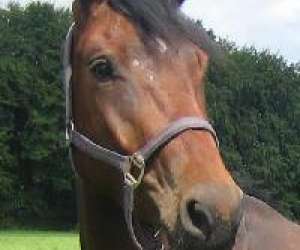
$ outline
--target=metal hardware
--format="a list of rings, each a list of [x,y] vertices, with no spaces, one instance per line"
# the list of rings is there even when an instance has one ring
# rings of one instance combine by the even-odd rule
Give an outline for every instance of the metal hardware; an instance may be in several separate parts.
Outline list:
[[[72,143],[72,131],[74,131],[75,127],[74,123],[72,120],[68,122],[66,128],[66,141],[68,148]]]
[[[127,172],[126,170],[125,177],[125,181],[127,185],[131,186],[135,189],[140,185],[144,176],[145,170],[145,162],[143,156],[137,153],[129,157],[128,160],[129,168]]]

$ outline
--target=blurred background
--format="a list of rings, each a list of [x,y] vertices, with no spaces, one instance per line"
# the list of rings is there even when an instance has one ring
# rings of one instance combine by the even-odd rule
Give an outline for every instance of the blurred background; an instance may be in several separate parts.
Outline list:
[[[77,225],[75,185],[74,179],[70,166],[65,145],[64,121],[64,93],[61,78],[61,66],[60,57],[62,42],[72,19],[66,4],[54,7],[53,4],[36,2],[25,5],[1,2],[0,6],[0,229],[75,230]],[[241,186],[247,192],[267,202],[292,220],[300,222],[300,60],[299,51],[281,56],[276,49],[267,50],[257,46],[240,46],[227,37],[222,37],[222,31],[218,31],[218,35],[210,28],[206,31],[223,49],[228,59],[223,66],[211,64],[207,78],[207,93],[209,113],[219,135],[223,155],[228,168]],[[295,39],[299,39],[299,32],[293,34]],[[197,21],[198,25],[205,25],[205,22]],[[185,6],[185,10],[189,13],[189,7]]]

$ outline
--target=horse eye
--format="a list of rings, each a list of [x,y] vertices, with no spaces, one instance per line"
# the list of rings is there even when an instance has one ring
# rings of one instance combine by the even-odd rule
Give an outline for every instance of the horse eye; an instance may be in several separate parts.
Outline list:
[[[114,75],[114,70],[112,62],[107,58],[106,57],[102,57],[94,60],[90,63],[89,67],[91,71],[98,80],[102,82],[109,81]]]

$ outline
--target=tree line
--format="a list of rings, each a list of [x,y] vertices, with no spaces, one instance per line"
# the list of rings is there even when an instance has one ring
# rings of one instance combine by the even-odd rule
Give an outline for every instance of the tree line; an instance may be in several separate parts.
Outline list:
[[[12,4],[6,9],[0,9],[0,226],[4,227],[25,225],[50,227],[73,226],[76,222],[76,199],[74,189],[74,180],[69,163],[64,138],[64,92],[61,80],[61,71],[60,54],[62,42],[72,19],[69,10],[56,9],[50,4],[33,3],[25,7]],[[288,64],[284,58],[266,51],[259,51],[253,47],[238,48],[235,44],[224,40],[217,41],[226,55],[225,63],[219,64],[212,63],[208,72],[206,89],[210,116],[218,132],[222,151],[226,164],[240,185],[249,193],[263,199],[294,220],[300,220],[300,85],[299,64]],[[215,39],[212,30],[210,36]]]

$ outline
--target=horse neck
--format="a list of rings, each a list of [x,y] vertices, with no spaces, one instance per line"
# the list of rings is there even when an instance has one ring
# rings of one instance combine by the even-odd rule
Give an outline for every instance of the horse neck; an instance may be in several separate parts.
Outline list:
[[[80,238],[82,250],[113,250],[118,249],[131,250],[133,247],[129,237],[122,213],[122,210],[111,201],[95,192],[81,181],[79,181],[78,189],[79,193],[79,210],[80,232]]]

